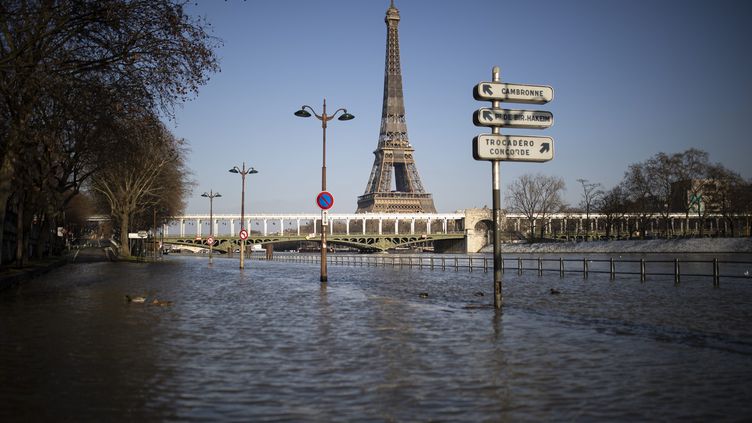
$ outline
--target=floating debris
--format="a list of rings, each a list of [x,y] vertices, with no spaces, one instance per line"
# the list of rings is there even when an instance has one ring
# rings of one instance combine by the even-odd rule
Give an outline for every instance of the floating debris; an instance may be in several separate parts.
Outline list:
[[[550,290],[550,294],[555,295],[557,295],[561,293],[560,291],[554,288],[551,288]]]

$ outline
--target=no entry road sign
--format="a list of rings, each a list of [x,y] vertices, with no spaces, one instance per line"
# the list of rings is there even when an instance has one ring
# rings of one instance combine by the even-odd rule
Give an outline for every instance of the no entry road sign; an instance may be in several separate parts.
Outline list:
[[[318,194],[316,201],[317,205],[323,210],[327,210],[332,207],[334,203],[334,199],[332,194],[326,191],[323,191]]]

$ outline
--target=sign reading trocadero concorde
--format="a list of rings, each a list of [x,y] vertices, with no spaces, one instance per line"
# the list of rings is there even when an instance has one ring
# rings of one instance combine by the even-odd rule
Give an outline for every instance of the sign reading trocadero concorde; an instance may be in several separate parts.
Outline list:
[[[482,134],[473,138],[473,155],[475,160],[489,160],[512,161],[537,162],[545,162],[553,159],[553,138],[549,137],[487,134]]]

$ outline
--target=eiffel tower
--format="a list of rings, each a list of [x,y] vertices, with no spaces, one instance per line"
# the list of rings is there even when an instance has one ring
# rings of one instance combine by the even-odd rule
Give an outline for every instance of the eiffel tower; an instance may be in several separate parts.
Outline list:
[[[431,194],[425,192],[413,156],[414,149],[409,142],[405,117],[399,47],[398,26],[400,20],[399,11],[394,6],[394,1],[392,0],[390,6],[387,10],[385,20],[387,32],[386,60],[381,124],[378,145],[374,152],[375,160],[364,195],[358,197],[358,207],[356,213],[375,212],[408,213],[422,212],[435,213],[436,211]],[[392,185],[392,174],[394,174],[394,185]]]

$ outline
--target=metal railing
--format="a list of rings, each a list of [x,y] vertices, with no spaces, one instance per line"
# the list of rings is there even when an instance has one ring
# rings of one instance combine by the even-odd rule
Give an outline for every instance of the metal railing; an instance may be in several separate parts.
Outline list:
[[[519,275],[533,271],[542,277],[544,273],[558,273],[560,277],[570,274],[582,274],[584,280],[591,274],[608,274],[612,281],[618,276],[639,276],[640,282],[646,282],[649,276],[672,276],[675,285],[680,285],[682,278],[689,277],[705,277],[712,278],[714,287],[720,287],[720,279],[752,279],[750,272],[736,274],[722,273],[721,269],[734,265],[746,265],[752,267],[752,262],[714,259],[706,260],[684,260],[677,258],[670,260],[648,260],[644,258],[636,259],[544,258],[502,257],[502,273],[513,271]],[[489,267],[493,270],[493,257],[454,256],[374,255],[357,255],[335,254],[329,256],[328,263],[332,265],[374,267],[384,267],[452,271],[466,270],[472,272],[476,270],[489,271]],[[319,263],[320,257],[313,254],[275,254],[271,260],[283,262],[304,263]],[[688,266],[701,269],[699,273],[682,271]],[[254,260],[269,260],[263,256],[253,256]]]

